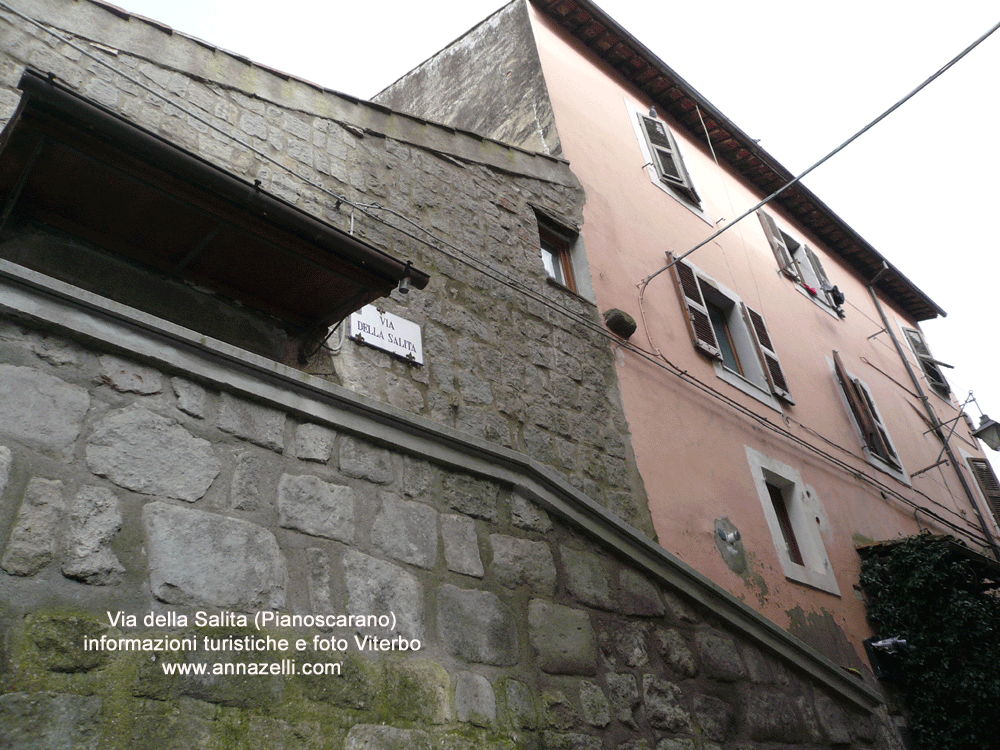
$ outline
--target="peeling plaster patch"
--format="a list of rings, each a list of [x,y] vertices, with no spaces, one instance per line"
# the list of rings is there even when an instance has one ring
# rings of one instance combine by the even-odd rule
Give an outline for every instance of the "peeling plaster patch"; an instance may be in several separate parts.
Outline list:
[[[790,621],[786,631],[798,638],[840,666],[853,668],[866,675],[870,675],[870,670],[849,641],[844,630],[836,621],[833,614],[824,608],[817,611],[805,612],[800,606],[786,611]]]

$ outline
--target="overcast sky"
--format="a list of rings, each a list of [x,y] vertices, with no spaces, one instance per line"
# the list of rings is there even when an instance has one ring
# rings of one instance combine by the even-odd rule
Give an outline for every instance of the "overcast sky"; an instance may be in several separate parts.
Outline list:
[[[710,4],[640,0],[600,0],[599,5],[789,169],[798,174],[903,96],[1000,20],[1000,8],[994,0],[952,0],[926,12],[903,0],[845,0],[811,4],[798,0],[717,0]],[[957,367],[946,371],[958,396],[974,390],[981,408],[1000,420],[1000,362],[995,283],[1000,272],[1000,243],[996,226],[1000,148],[995,134],[1000,113],[1000,35],[999,31],[910,102],[804,181],[817,195],[949,313],[947,318],[923,324],[934,356]],[[357,97],[369,98],[506,3],[501,0],[383,0],[377,3],[252,0],[117,0],[122,7],[257,61]]]

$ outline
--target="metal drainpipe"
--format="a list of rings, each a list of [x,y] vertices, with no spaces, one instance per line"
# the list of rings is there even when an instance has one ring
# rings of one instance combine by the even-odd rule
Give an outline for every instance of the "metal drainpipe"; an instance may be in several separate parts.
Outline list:
[[[892,328],[874,288],[874,284],[883,273],[879,273],[872,281],[867,288],[880,315],[884,328],[889,335],[899,356],[905,367],[920,399],[930,417],[934,432],[942,442],[949,459],[953,466],[965,493],[978,519],[980,528],[990,545],[995,559],[1000,560],[1000,550],[975,499],[975,495],[962,472],[961,467],[952,449],[948,438],[941,429],[941,423],[923,389],[921,384]]]

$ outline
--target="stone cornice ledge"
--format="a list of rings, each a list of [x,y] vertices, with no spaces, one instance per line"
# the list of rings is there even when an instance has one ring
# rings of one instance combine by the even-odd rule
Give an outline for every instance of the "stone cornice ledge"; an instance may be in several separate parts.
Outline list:
[[[721,620],[859,708],[871,711],[883,702],[879,693],[794,637],[611,514],[568,483],[560,474],[523,454],[468,435],[357,394],[328,382],[207,337],[0,259],[0,313],[28,319],[86,341],[94,342],[225,390],[279,408],[299,417],[363,436],[372,441],[459,470],[505,482],[558,517],[581,528],[618,557],[701,604]]]

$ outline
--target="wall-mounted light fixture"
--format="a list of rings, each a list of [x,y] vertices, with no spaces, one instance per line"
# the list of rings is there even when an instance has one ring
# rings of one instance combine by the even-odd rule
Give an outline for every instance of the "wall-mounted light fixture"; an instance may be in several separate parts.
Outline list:
[[[983,442],[994,451],[1000,450],[1000,424],[983,414],[982,413],[980,427],[970,433]]]

